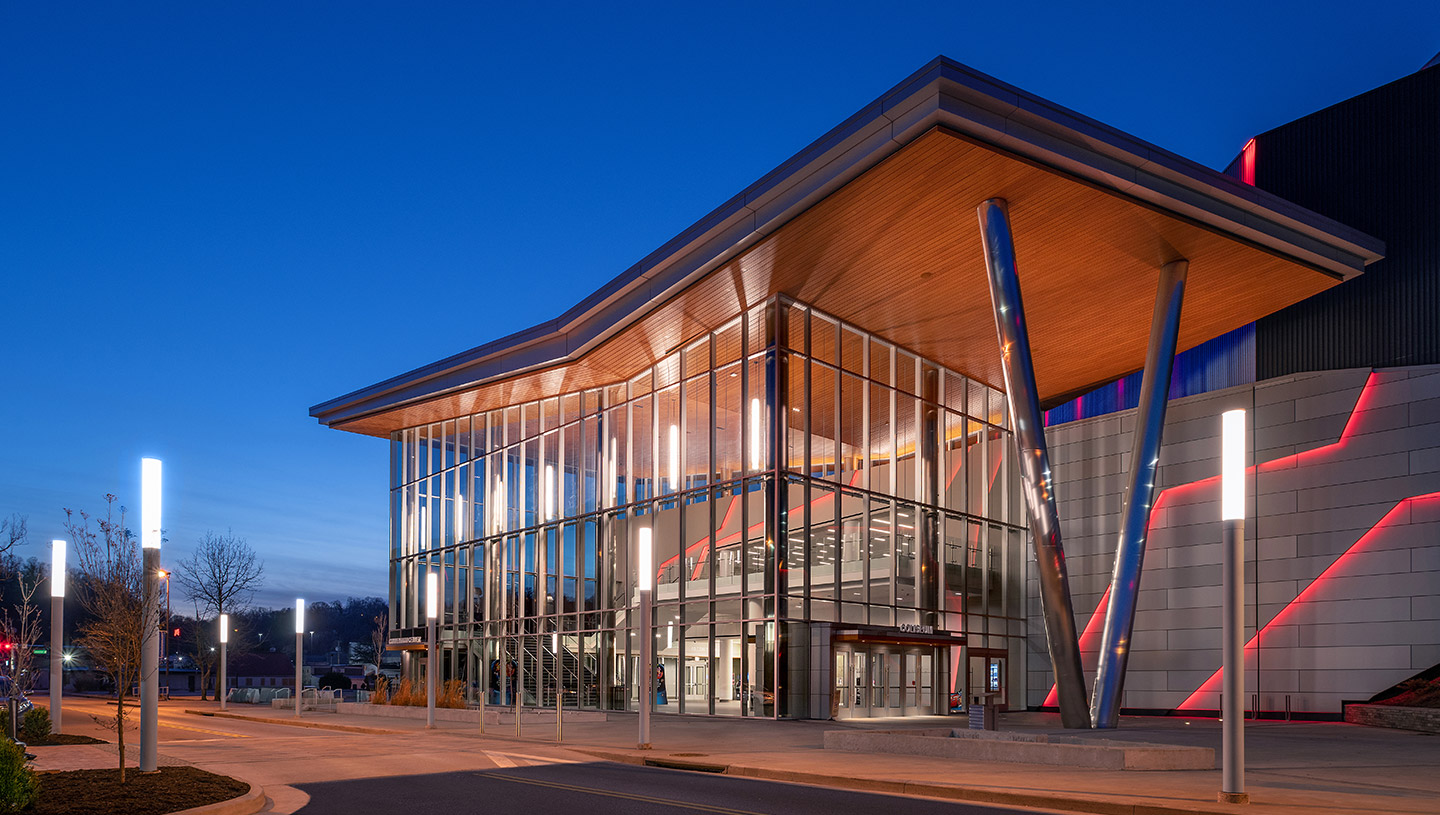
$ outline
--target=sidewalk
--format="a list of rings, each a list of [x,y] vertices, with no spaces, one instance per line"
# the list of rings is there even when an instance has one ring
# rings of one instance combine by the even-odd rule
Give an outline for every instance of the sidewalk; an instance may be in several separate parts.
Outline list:
[[[821,748],[824,731],[839,728],[895,729],[963,725],[960,717],[846,722],[742,720],[656,715],[652,724],[653,751],[635,750],[636,717],[613,713],[609,722],[565,723],[563,744],[555,745],[554,716],[525,716],[523,737],[515,737],[513,719],[488,725],[484,737],[473,724],[444,723],[427,732],[424,722],[348,714],[306,714],[306,725],[326,730],[328,725],[382,729],[419,751],[427,739],[449,748],[556,745],[583,757],[723,772],[733,775],[887,793],[1096,813],[1215,813],[1244,811],[1258,813],[1440,813],[1440,738],[1338,723],[1247,722],[1247,788],[1253,803],[1243,808],[1216,803],[1220,771],[1100,771],[1048,766],[959,761],[918,756],[840,752]],[[1127,717],[1118,731],[1083,733],[1084,737],[1215,747],[1218,761],[1220,728],[1214,720]],[[1055,715],[1019,713],[1002,716],[1001,729],[1030,732],[1060,732]],[[230,715],[283,724],[269,709],[230,705]]]

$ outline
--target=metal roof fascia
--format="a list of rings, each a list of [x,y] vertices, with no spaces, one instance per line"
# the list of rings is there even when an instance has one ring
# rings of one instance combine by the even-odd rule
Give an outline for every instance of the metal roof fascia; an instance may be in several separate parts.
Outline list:
[[[1210,225],[1348,278],[1381,255],[1383,243],[1216,172],[942,57],[927,65],[555,319],[312,407],[310,414],[330,426],[504,377],[572,360],[620,330],[645,310],[742,251],[817,201],[937,125]]]

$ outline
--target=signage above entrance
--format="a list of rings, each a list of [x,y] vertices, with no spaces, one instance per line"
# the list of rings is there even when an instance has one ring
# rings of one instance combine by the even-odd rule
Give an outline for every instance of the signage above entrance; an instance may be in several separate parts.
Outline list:
[[[387,650],[411,650],[424,645],[425,641],[423,637],[419,636],[405,636],[403,637],[390,637],[387,642]]]
[[[934,625],[914,624],[901,624],[897,627],[900,633],[913,634],[935,634],[935,629]]]

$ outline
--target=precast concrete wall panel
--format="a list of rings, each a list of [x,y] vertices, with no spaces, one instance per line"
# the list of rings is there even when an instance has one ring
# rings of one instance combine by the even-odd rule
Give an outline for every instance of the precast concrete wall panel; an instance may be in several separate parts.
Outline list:
[[[1221,558],[1218,492],[1220,413],[1242,407],[1252,414],[1246,555],[1247,695],[1259,696],[1262,711],[1292,710],[1339,714],[1343,701],[1362,700],[1440,661],[1440,497],[1440,366],[1307,372],[1172,402],[1160,456],[1157,505],[1152,516],[1123,705],[1131,710],[1213,709],[1219,703]],[[1132,411],[1050,427],[1048,433],[1078,629],[1098,632],[1099,604],[1109,584],[1134,418]],[[1029,662],[1028,705],[1042,705],[1053,684],[1042,659]],[[1086,670],[1093,675],[1099,636],[1081,636]],[[1038,594],[1032,585],[1026,615],[1039,631]]]

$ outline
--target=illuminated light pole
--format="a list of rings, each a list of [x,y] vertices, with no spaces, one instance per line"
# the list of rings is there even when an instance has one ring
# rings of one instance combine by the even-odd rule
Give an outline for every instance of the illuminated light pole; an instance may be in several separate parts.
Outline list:
[[[52,611],[50,643],[50,708],[52,731],[57,734],[62,733],[63,641],[63,622],[66,575],[66,541],[57,539],[52,541],[52,556],[51,583]]]
[[[219,670],[219,694],[220,708],[223,712],[226,708],[227,682],[227,653],[229,626],[228,614],[220,613],[219,618],[220,665]]]
[[[141,743],[139,769],[142,773],[156,772],[158,768],[158,674],[159,652],[158,585],[160,571],[162,463],[157,458],[143,458],[142,465],[141,545],[142,549],[142,616],[140,731]]]
[[[1231,410],[1222,414],[1222,459],[1221,488],[1222,548],[1222,789],[1217,798],[1220,803],[1246,804],[1250,800],[1244,789],[1244,714],[1243,707],[1245,687],[1244,641],[1245,437],[1246,418],[1244,410]]]
[[[557,743],[563,741],[563,661],[560,653],[558,632],[553,632],[552,637],[552,650],[555,660],[555,677],[557,721],[556,732]]]
[[[435,728],[435,713],[438,673],[438,661],[437,624],[439,601],[439,574],[432,570],[426,574],[427,658],[426,676],[427,696],[427,729]]]
[[[165,696],[168,700],[170,692],[170,664],[172,639],[170,627],[171,616],[170,582],[171,572],[162,568],[157,571],[157,576],[164,581],[165,589],[165,616],[162,626],[160,654],[164,666],[165,686]]]
[[[640,656],[640,691],[638,748],[644,750],[651,749],[650,720],[653,697],[654,672],[652,650],[652,592],[654,576],[653,563],[652,531],[650,527],[641,527],[638,531],[638,565]]]
[[[304,618],[305,602],[303,598],[296,598],[295,627],[296,658],[295,663],[295,717],[299,718],[301,714],[302,677],[304,630]]]

